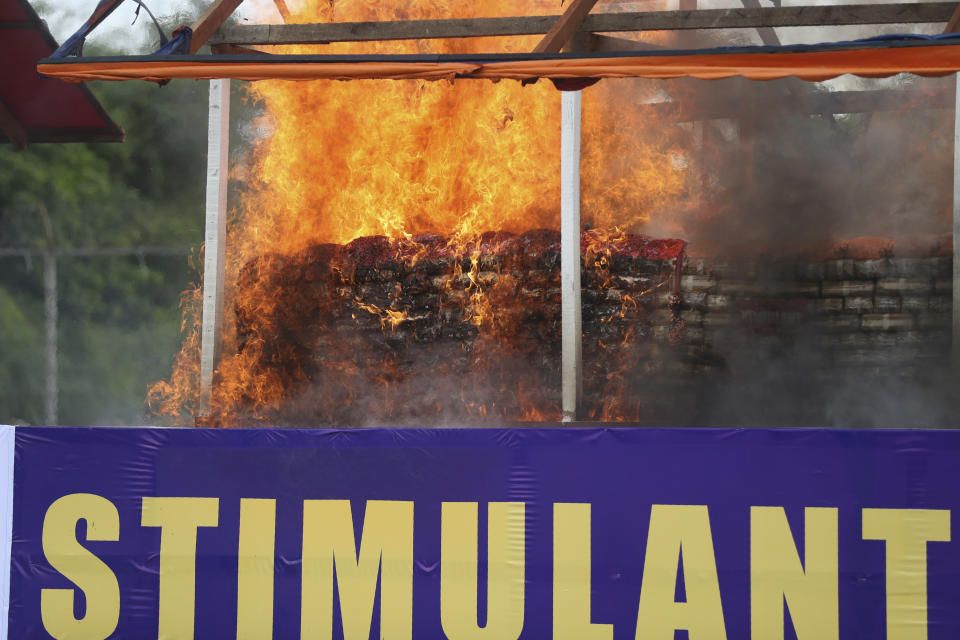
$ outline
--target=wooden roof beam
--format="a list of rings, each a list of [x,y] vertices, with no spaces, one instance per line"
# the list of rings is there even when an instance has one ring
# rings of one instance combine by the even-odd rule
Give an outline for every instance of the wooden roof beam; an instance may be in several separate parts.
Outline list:
[[[198,18],[191,26],[192,34],[190,45],[190,53],[195,54],[223,24],[224,22],[244,0],[215,0]]]
[[[274,0],[275,5],[282,18],[285,23],[289,22],[291,14],[285,0]]]
[[[765,46],[781,46],[781,41],[774,28],[770,27],[760,27],[756,29],[758,35]],[[788,92],[794,96],[809,92],[812,86],[796,78],[789,78],[785,80],[785,86]],[[759,0],[740,0],[744,7],[748,9],[757,9],[761,6]],[[833,114],[828,111],[824,111],[821,115],[834,121]]]
[[[958,3],[948,22],[948,23],[943,32],[944,33],[952,33],[956,32],[960,23],[960,3]]]
[[[758,27],[757,32],[762,42],[766,46],[781,46],[781,41],[772,27]],[[740,0],[746,9],[757,9],[761,6],[759,0]]]
[[[593,33],[630,32],[660,30],[725,29],[777,27],[940,23],[948,23],[957,7],[957,2],[925,2],[913,4],[842,5],[744,8],[674,11],[588,14],[578,30]],[[547,34],[561,16],[546,16],[336,23],[223,26],[209,38],[211,44],[263,45],[293,44],[326,44],[332,42],[346,42],[532,35]],[[239,4],[239,0],[221,0],[232,2]]]
[[[563,14],[533,50],[534,53],[558,53],[571,40],[578,28],[591,10],[596,4],[598,0],[573,0]]]

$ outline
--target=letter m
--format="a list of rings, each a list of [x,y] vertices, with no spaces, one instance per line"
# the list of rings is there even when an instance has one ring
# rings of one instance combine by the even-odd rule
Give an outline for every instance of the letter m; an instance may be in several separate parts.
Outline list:
[[[369,638],[378,577],[380,581],[380,637],[384,640],[412,640],[413,524],[413,501],[367,501],[359,553],[356,546],[351,506],[349,500],[304,500],[301,620],[301,639],[322,639],[333,638],[334,576],[338,588],[344,640],[365,640]]]

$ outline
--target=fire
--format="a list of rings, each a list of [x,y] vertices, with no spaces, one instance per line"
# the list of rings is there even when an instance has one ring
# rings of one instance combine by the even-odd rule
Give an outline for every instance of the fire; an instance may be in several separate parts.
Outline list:
[[[395,81],[308,82],[263,81],[243,89],[262,108],[268,133],[234,173],[242,192],[233,206],[236,220],[228,232],[227,308],[243,318],[282,319],[284,306],[305,304],[294,292],[277,296],[280,264],[326,245],[346,245],[359,238],[382,236],[386,244],[371,246],[370,251],[390,251],[407,266],[425,258],[424,252],[448,256],[450,297],[444,303],[460,305],[493,346],[486,356],[474,355],[478,367],[497,367],[493,349],[499,337],[520,331],[502,312],[503,305],[516,305],[508,275],[481,266],[486,232],[518,233],[559,227],[560,93],[546,80],[522,87],[519,83]],[[689,143],[687,131],[661,123],[635,105],[649,92],[648,86],[627,80],[603,82],[584,91],[582,183],[582,219],[594,228],[639,231],[654,217],[663,217],[686,198],[689,178],[683,151]],[[267,356],[263,349],[276,325],[259,323],[257,335],[239,336],[232,317],[228,313],[212,408],[215,424],[233,426],[245,415],[278,417],[293,388],[313,379],[306,372],[263,366],[285,358],[295,361],[296,344],[281,345]],[[550,14],[561,12],[560,2],[488,0],[466,3],[419,0],[385,3],[356,0],[324,0],[293,6],[291,22],[358,21]],[[156,384],[148,398],[152,412],[190,422],[197,397],[197,308],[189,305],[188,336],[170,381]],[[531,51],[540,37],[330,44],[321,50],[330,53],[395,53]],[[536,388],[512,389],[520,411],[501,413],[496,397],[486,402],[463,397],[467,415],[505,419],[556,419],[558,401]],[[419,319],[417,313],[399,307],[399,290],[377,302],[355,299],[353,312],[375,318],[386,332]],[[331,381],[329,401],[352,402],[364,391]],[[349,380],[359,365],[346,353],[331,359]],[[395,382],[394,362],[384,361],[376,383],[387,389]],[[439,247],[412,239],[442,233]],[[309,47],[284,47],[285,52],[306,52]]]

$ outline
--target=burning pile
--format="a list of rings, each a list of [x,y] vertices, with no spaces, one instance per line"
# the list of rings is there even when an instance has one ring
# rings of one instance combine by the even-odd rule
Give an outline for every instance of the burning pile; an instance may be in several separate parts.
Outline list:
[[[303,82],[263,81],[245,89],[261,113],[251,128],[252,149],[230,176],[238,188],[227,241],[226,301],[222,356],[216,370],[209,423],[217,426],[268,425],[467,424],[559,419],[559,340],[558,233],[559,223],[560,97],[550,84],[403,81]],[[919,351],[942,358],[948,315],[945,256],[871,256],[847,265],[848,257],[794,259],[797,252],[824,239],[866,234],[938,233],[950,226],[949,189],[929,188],[926,166],[888,149],[889,123],[871,129],[881,118],[843,121],[769,111],[758,121],[752,106],[738,122],[704,115],[679,124],[657,106],[668,97],[681,109],[687,92],[715,102],[720,84],[651,83],[627,79],[602,81],[584,93],[581,217],[594,231],[583,233],[584,418],[650,424],[785,424],[802,416],[811,424],[871,422],[828,417],[835,397],[870,397],[856,406],[873,405],[877,384],[864,373],[900,371]],[[340,0],[293,5],[290,23],[514,16],[517,3],[494,0],[448,6],[445,0],[384,3]],[[199,403],[199,288],[185,294],[185,341],[169,380],[156,383],[148,398],[151,412],[175,424],[194,424]],[[323,47],[325,53],[458,53],[533,50],[537,37],[334,44]],[[917,136],[911,119],[904,141],[933,141],[940,177],[952,175],[950,148],[941,135]],[[683,260],[680,240],[657,241],[620,231],[684,238],[710,259]],[[733,103],[758,104],[756,90],[734,82],[722,85]],[[557,13],[556,0],[524,3],[525,15]],[[767,255],[763,264],[736,264],[742,255]],[[925,394],[935,374],[910,381]],[[898,179],[910,165],[917,167],[918,180]],[[929,131],[941,131],[944,124],[931,116]]]
[[[517,234],[492,231],[466,241],[428,234],[401,241],[381,236],[362,237],[345,245],[318,244],[293,256],[265,255],[249,262],[240,273],[235,300],[238,362],[259,373],[246,388],[214,396],[214,421],[292,424],[421,424],[447,420],[471,423],[559,419],[560,348],[559,232],[538,230]],[[582,237],[584,302],[584,353],[587,372],[586,401],[591,417],[602,419],[643,402],[623,392],[619,368],[644,366],[656,348],[664,348],[679,319],[669,310],[683,255],[682,240],[654,240],[638,235],[585,232]],[[250,301],[271,299],[269,311]]]
[[[554,363],[555,301],[525,299],[521,291],[548,291],[553,267],[541,266],[527,274],[464,261],[481,255],[482,233],[493,230],[520,234],[559,226],[560,95],[551,84],[404,81],[302,82],[262,81],[246,89],[262,114],[252,125],[253,148],[230,176],[239,187],[234,224],[228,229],[226,278],[228,310],[236,309],[239,317],[225,319],[223,358],[217,369],[213,398],[214,423],[232,427],[251,411],[260,421],[362,424],[388,416],[413,415],[413,409],[393,406],[404,392],[394,389],[362,403],[350,399],[375,397],[367,391],[410,379],[407,349],[387,349],[404,330],[422,340],[434,330],[448,351],[435,357],[420,348],[421,377],[435,382],[450,374],[441,399],[420,402],[429,408],[421,423],[431,424],[435,406],[452,405],[476,420],[556,418],[558,370]],[[658,126],[650,112],[634,108],[641,94],[657,94],[629,80],[592,87],[583,107],[582,219],[597,229],[636,231],[657,212],[678,210],[689,191],[691,158],[685,153],[693,133],[685,128]],[[392,3],[341,0],[292,4],[290,23],[507,16],[517,13],[516,2],[493,0],[464,4],[414,0]],[[150,410],[179,424],[193,424],[198,405],[199,289],[185,295],[185,340],[170,380],[157,383],[150,391]],[[368,280],[364,268],[334,267],[349,250],[319,247],[383,235],[397,248],[429,234],[443,234],[437,242],[457,256],[419,281],[409,257],[389,258],[402,268],[376,268],[374,280]],[[443,41],[336,43],[323,47],[324,53],[456,53],[533,50],[538,36],[501,39],[471,38]],[[298,269],[336,272],[343,282],[320,278],[334,295],[330,301],[292,301],[279,283],[299,284]],[[288,320],[298,304],[316,315],[317,325],[330,313],[342,331],[346,321],[376,325],[378,336],[359,330],[358,337],[336,339]],[[506,370],[529,357],[545,357],[548,367],[518,386],[493,371],[464,373],[466,365]],[[496,338],[520,326],[517,299],[551,320],[504,343]],[[344,369],[325,378],[301,351],[317,352],[322,346]],[[555,0],[524,3],[523,14],[553,14],[558,10]],[[272,337],[295,327],[306,342],[284,344]],[[372,381],[362,357],[375,358],[381,373]],[[390,297],[398,289],[413,292],[409,305]],[[449,292],[441,295],[433,278],[449,277]],[[660,225],[658,233],[678,235],[677,226]],[[455,334],[466,340],[464,348],[451,346]],[[637,291],[615,304],[629,307]],[[283,47],[276,50],[304,52],[307,47]],[[309,395],[296,403],[294,389]],[[459,305],[458,318],[443,316]],[[416,318],[426,313],[441,323]]]

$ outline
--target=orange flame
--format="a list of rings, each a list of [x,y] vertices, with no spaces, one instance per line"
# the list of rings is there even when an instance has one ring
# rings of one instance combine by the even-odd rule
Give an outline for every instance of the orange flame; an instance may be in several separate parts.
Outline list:
[[[264,111],[257,123],[269,133],[257,139],[254,152],[233,174],[241,179],[242,193],[228,237],[228,304],[264,318],[276,316],[278,301],[268,288],[243,290],[247,299],[235,300],[236,283],[258,258],[296,255],[323,243],[344,244],[359,237],[379,235],[401,239],[427,233],[442,233],[466,256],[482,232],[559,228],[560,94],[547,80],[528,87],[509,81],[494,83],[463,80],[454,82],[396,81],[304,82],[266,81],[250,85],[245,91]],[[582,219],[595,228],[640,231],[652,217],[664,217],[685,198],[687,186],[686,130],[662,124],[637,105],[649,97],[651,84],[628,80],[605,81],[583,93]],[[364,0],[320,0],[293,7],[290,22],[357,21],[550,14],[558,12],[560,2],[488,0],[464,3],[423,0],[381,3]],[[291,371],[286,379],[258,367],[254,348],[238,349],[239,339],[228,315],[213,402],[217,424],[231,425],[239,411],[272,412],[281,409],[285,387],[304,374]],[[540,37],[330,44],[322,48],[324,53],[374,53],[531,51]],[[153,413],[182,418],[197,399],[196,375],[189,375],[198,345],[196,318],[171,380],[154,385],[148,400]],[[496,321],[496,303],[506,303],[477,279],[480,271],[475,252],[465,274],[470,280],[468,299],[477,326]],[[405,311],[366,303],[361,307],[378,318],[384,327],[395,327],[409,319]],[[530,402],[517,419],[551,417],[556,413]],[[264,283],[272,263],[268,258],[255,262]],[[478,407],[471,414],[497,413],[494,407]],[[284,52],[304,52],[307,47],[283,47]],[[517,390],[518,396],[533,397],[535,390]]]

